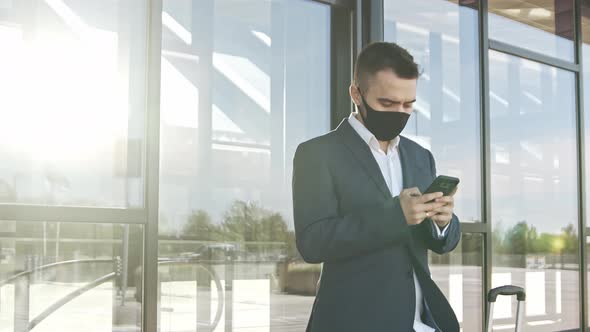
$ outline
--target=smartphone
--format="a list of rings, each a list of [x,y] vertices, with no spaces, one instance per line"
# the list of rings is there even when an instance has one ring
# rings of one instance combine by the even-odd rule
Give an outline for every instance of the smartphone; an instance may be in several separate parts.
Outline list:
[[[445,197],[451,194],[460,181],[459,178],[448,176],[443,175],[439,175],[431,184],[426,190],[423,194],[430,193],[438,192],[442,192]]]

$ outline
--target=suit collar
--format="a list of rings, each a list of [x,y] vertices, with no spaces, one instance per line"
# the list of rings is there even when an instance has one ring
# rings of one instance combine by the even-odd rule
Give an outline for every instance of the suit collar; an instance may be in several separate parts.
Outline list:
[[[338,126],[335,131],[341,135],[342,141],[352,153],[357,161],[362,165],[364,170],[368,174],[385,197],[391,197],[391,193],[388,187],[376,161],[369,147],[360,135],[353,129],[348,120],[345,117]],[[403,178],[403,188],[408,188],[414,186],[414,178],[412,170],[412,164],[413,160],[411,156],[411,152],[408,148],[408,139],[400,135],[398,146]]]

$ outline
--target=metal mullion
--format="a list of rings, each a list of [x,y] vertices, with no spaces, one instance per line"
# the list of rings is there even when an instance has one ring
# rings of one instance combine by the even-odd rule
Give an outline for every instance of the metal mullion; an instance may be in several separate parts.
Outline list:
[[[490,46],[488,36],[488,5],[487,1],[483,0],[479,2],[478,22],[479,32],[480,75],[481,117],[480,115],[481,147],[481,183],[483,196],[482,203],[482,220],[485,226],[484,247],[484,254],[482,310],[483,330],[486,331],[486,320],[488,307],[488,303],[486,298],[487,292],[491,288],[492,262],[491,197],[491,176],[490,167],[491,163],[490,136],[490,122],[489,111],[490,107],[489,98],[489,58],[488,60]]]
[[[28,204],[0,204],[0,219],[13,221],[54,222],[98,223],[125,224],[146,224],[146,210],[142,208],[133,209],[123,208],[112,208],[61,206],[29,205]]]
[[[356,45],[356,53],[358,54],[365,46],[374,41],[383,41],[384,33],[383,35],[384,17],[383,0],[372,0],[370,1],[356,0],[356,19],[355,26],[357,34]]]
[[[579,70],[576,74],[576,124],[577,128],[576,139],[577,143],[578,169],[578,207],[579,215],[578,219],[579,239],[579,250],[578,250],[580,262],[579,276],[580,284],[579,292],[580,312],[580,329],[586,332],[588,324],[587,302],[588,298],[587,291],[587,270],[586,239],[585,234],[586,226],[585,191],[586,187],[585,178],[585,168],[584,117],[583,88],[583,43],[581,25],[581,0],[574,0],[574,7],[575,50],[575,58]]]
[[[353,65],[356,61],[356,58],[364,46],[364,42],[365,38],[363,37],[364,33],[363,24],[363,0],[356,0],[355,10],[353,14],[353,27],[354,31],[353,36],[353,48],[354,46],[353,55]]]
[[[147,55],[147,76],[146,89],[147,95],[146,156],[145,205],[147,213],[147,222],[144,233],[143,278],[143,287],[142,330],[146,332],[157,332],[159,314],[158,305],[158,237],[159,193],[159,160],[160,138],[160,77],[161,73],[162,25],[161,21],[163,0],[148,0],[148,17]]]
[[[333,7],[331,10],[331,30],[330,34],[331,42],[331,74],[331,129],[336,128],[342,119],[350,114],[352,110],[352,103],[348,93],[348,86],[352,80],[354,27],[353,15],[354,11],[347,8],[341,8]]]
[[[384,0],[373,0],[371,1],[365,2],[368,6],[368,15],[363,17],[368,20],[368,43],[376,41],[384,41]]]
[[[578,72],[580,70],[580,66],[578,64],[557,58],[549,56],[533,51],[496,40],[488,40],[489,45],[489,49],[490,49],[522,58],[566,70],[574,72]]]

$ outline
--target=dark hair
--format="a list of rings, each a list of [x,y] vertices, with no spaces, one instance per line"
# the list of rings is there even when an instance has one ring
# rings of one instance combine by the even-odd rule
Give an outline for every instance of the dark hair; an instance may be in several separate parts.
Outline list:
[[[354,82],[357,86],[365,88],[369,75],[372,75],[381,70],[389,68],[393,70],[399,78],[410,79],[418,78],[420,74],[418,69],[418,65],[414,62],[413,56],[405,49],[395,43],[387,42],[373,42],[363,48],[359,54],[356,61],[354,71]]]

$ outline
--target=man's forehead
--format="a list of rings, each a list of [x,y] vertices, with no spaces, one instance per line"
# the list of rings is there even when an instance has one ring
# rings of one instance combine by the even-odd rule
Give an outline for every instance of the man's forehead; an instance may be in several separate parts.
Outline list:
[[[381,99],[385,98],[393,101],[406,102],[416,99],[416,89],[408,88],[401,88],[393,86],[375,85],[371,85],[369,89],[368,95],[370,95],[374,98]]]
[[[386,98],[394,100],[404,100],[409,98],[411,100],[416,96],[416,85],[417,79],[406,79],[400,78],[391,70],[381,70],[368,78],[368,90],[378,98]]]

